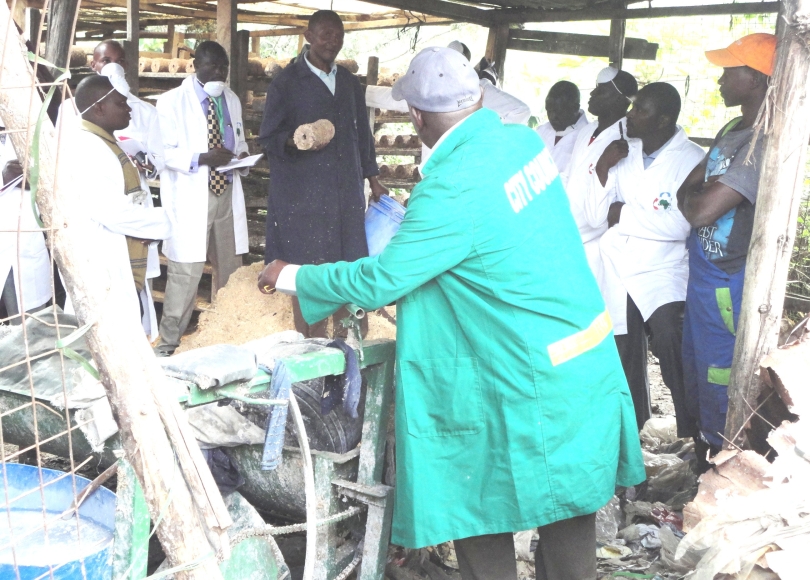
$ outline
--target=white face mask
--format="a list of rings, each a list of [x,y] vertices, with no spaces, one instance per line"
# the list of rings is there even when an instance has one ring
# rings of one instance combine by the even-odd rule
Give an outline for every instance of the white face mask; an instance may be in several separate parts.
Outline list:
[[[125,78],[125,72],[122,66],[117,63],[107,63],[98,74],[108,77],[115,90],[125,96],[130,97],[130,88]]]
[[[206,94],[212,97],[218,97],[222,95],[226,87],[226,83],[221,81],[209,81],[203,85],[203,89]]]

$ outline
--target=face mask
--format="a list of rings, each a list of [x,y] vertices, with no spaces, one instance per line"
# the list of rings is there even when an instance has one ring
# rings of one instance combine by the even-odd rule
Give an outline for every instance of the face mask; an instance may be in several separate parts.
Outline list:
[[[109,63],[103,67],[99,73],[100,75],[108,77],[115,90],[125,96],[130,97],[130,88],[125,78],[125,72],[122,66],[117,63]]]
[[[219,81],[209,81],[203,85],[203,89],[205,93],[211,97],[217,97],[221,96],[227,86],[225,82]]]

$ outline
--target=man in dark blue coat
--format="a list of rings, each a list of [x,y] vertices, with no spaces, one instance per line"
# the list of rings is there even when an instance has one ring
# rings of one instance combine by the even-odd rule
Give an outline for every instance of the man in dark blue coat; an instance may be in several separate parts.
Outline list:
[[[270,167],[265,263],[278,259],[297,264],[316,264],[341,261],[353,261],[368,255],[364,224],[365,200],[362,181],[368,178],[373,198],[388,192],[377,180],[378,170],[372,132],[369,126],[363,89],[354,75],[334,62],[343,45],[343,24],[336,12],[322,9],[311,15],[305,37],[311,48],[303,56],[283,70],[269,85],[259,140],[267,155]],[[327,118],[335,127],[335,137],[324,146],[303,151],[297,149],[292,138],[298,126]],[[303,321],[298,304],[294,299],[295,327],[306,336],[325,336],[326,320],[310,326]],[[334,320],[345,316],[338,312]]]

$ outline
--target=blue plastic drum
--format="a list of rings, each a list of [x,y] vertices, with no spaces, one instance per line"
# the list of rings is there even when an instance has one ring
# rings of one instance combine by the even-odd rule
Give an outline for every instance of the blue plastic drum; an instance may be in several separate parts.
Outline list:
[[[379,255],[397,232],[405,215],[405,208],[391,197],[382,195],[379,202],[371,202],[365,216],[365,227],[369,252],[370,257]]]
[[[74,478],[59,471],[18,464],[0,464],[0,579],[31,580],[43,578],[58,580],[110,580],[112,573],[113,540],[116,502],[116,494],[105,488],[99,488],[80,505],[78,518],[74,512],[67,520],[60,517],[74,502]],[[76,493],[80,493],[90,481],[83,477],[75,476]]]

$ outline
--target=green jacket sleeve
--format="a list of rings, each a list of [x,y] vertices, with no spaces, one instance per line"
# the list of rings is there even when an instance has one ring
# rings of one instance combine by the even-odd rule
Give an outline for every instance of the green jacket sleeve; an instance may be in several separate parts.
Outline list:
[[[463,261],[471,253],[473,242],[472,221],[464,210],[461,196],[447,179],[433,179],[427,178],[414,190],[404,219],[398,232],[380,255],[349,262],[300,267],[296,277],[296,287],[303,315],[309,324],[323,319],[347,303],[354,303],[368,310],[378,309],[402,297]]]

